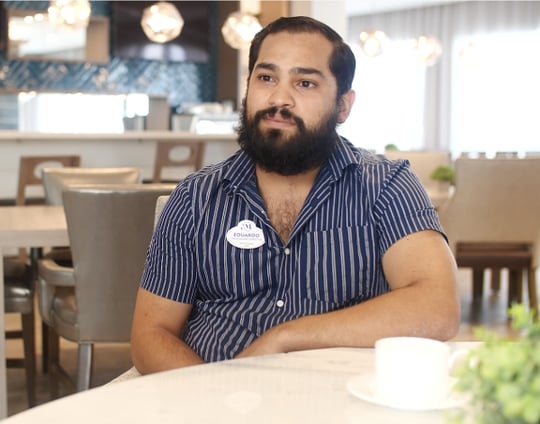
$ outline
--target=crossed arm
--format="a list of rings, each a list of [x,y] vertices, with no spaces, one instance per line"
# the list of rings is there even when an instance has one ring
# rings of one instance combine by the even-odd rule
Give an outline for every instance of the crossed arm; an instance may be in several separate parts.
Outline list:
[[[446,340],[452,338],[458,331],[460,317],[456,278],[456,267],[454,259],[443,237],[435,231],[422,231],[403,238],[390,247],[383,257],[383,269],[391,288],[390,292],[357,305],[324,314],[307,316],[283,323],[268,330],[236,357],[244,357],[308,349],[342,346],[359,347],[370,347],[378,338],[390,336],[415,336]],[[178,337],[191,311],[191,306],[162,298],[139,288],[132,329],[132,360],[139,372],[147,373],[202,363],[202,359]]]

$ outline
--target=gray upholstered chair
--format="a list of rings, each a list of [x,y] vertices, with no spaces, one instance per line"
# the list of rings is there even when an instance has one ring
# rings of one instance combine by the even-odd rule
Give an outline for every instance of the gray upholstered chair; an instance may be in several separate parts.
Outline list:
[[[133,365],[131,368],[115,378],[107,384],[115,383],[131,379],[137,377],[141,376],[137,369]],[[162,210],[169,198],[169,194],[158,197],[156,202],[154,222],[154,225],[156,225]]]
[[[95,168],[83,167],[66,167],[62,168],[42,168],[42,177],[45,194],[46,203],[50,205],[63,205],[62,193],[65,189],[73,185],[90,184],[132,184],[142,182],[140,169],[136,167],[119,167],[105,168],[99,167]]]
[[[164,207],[170,196],[168,195],[159,196],[156,202],[155,211],[154,225],[156,225],[160,215]]]
[[[74,186],[65,190],[63,197],[74,267],[63,267],[47,257],[39,261],[38,301],[42,318],[49,328],[49,371],[51,375],[51,393],[54,398],[58,395],[58,377],[66,376],[59,359],[59,336],[78,344],[77,382],[75,387],[79,391],[87,389],[91,386],[92,356],[94,343],[116,342],[129,342],[133,307],[145,260],[146,253],[153,230],[156,200],[159,196],[168,194],[174,189],[174,185],[158,184],[139,184]]]
[[[41,169],[42,179],[46,203],[50,205],[63,205],[62,195],[64,190],[74,185],[87,184],[131,184],[140,183],[142,178],[139,167],[72,167],[66,166],[62,168],[56,167],[45,167]],[[66,266],[71,266],[71,252],[68,246],[53,246],[46,255],[49,259],[54,259],[58,264]],[[49,338],[47,334],[48,329],[46,325],[42,325],[42,332],[44,336],[42,339],[43,363],[43,368],[44,372],[48,372],[48,355],[49,349],[47,345]]]
[[[473,300],[478,301],[483,297],[483,277],[484,269],[500,270],[509,269],[509,302],[520,301],[523,284],[526,280],[531,308],[537,310],[538,304],[536,281],[536,271],[538,267],[538,254],[540,243],[540,158],[490,159],[480,158],[476,159],[458,158],[455,162],[456,181],[454,194],[439,212],[441,222],[449,238],[450,245],[456,257],[458,266],[473,269]]]
[[[65,167],[61,168],[42,168],[42,178],[44,189],[46,203],[49,205],[63,205],[63,200],[62,195],[64,190],[74,185],[89,184],[133,184],[141,182],[141,176],[139,168],[131,167],[95,168],[82,167]],[[53,255],[55,260],[69,265],[71,260],[71,255],[68,247],[55,247],[49,256]]]

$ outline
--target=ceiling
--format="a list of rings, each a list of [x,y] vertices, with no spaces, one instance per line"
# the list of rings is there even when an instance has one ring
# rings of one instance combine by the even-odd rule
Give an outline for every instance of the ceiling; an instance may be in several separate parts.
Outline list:
[[[347,16],[353,16],[377,13],[395,10],[401,10],[425,6],[429,6],[455,2],[461,0],[345,0],[346,12]]]

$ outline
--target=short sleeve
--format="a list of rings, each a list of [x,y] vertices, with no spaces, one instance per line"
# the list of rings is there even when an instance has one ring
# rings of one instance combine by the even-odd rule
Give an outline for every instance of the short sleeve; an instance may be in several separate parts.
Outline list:
[[[398,240],[410,234],[424,230],[434,230],[439,232],[446,238],[436,212],[424,188],[416,175],[410,170],[408,161],[404,160],[392,162],[392,169],[387,175],[375,205],[375,218],[380,238],[381,253],[383,253]]]

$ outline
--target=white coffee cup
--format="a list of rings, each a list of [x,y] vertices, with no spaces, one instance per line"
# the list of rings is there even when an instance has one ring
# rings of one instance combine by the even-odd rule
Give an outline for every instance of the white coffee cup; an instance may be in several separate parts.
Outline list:
[[[392,406],[410,408],[423,408],[440,404],[448,397],[450,385],[450,371],[453,364],[458,355],[451,354],[449,346],[442,342],[431,339],[415,337],[391,337],[377,340],[375,344],[375,395],[379,401]]]

